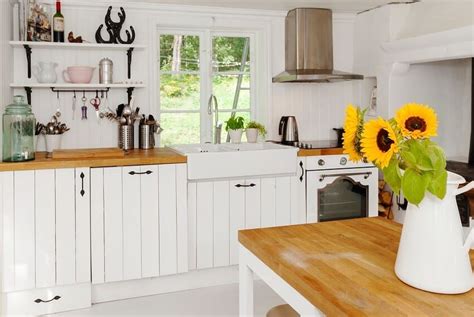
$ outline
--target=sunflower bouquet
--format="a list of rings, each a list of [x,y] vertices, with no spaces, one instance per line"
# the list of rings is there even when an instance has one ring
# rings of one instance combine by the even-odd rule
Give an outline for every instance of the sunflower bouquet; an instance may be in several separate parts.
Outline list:
[[[347,106],[344,127],[343,144],[344,152],[353,161],[371,161],[383,171],[385,180],[395,193],[401,192],[410,203],[417,205],[422,201],[427,191],[442,200],[446,193],[447,176],[445,155],[443,149],[429,139],[437,134],[437,117],[435,111],[428,106],[414,103],[409,103],[401,107],[397,112],[394,118],[387,120],[379,118],[365,122],[365,114],[367,109],[363,110],[351,104]]]

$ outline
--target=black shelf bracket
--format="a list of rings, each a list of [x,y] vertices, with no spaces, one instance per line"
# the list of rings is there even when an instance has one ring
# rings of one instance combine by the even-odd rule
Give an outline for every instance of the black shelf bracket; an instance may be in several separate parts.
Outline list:
[[[131,69],[132,57],[132,53],[134,49],[135,48],[131,47],[127,50],[127,76],[129,80],[131,77]]]
[[[129,105],[134,89],[134,87],[128,87],[127,90],[128,99],[128,103]]]
[[[24,87],[24,88],[26,92],[27,98],[27,102],[30,106],[31,104],[31,100],[32,88],[30,87]]]
[[[32,50],[30,46],[26,44],[22,45],[24,46],[26,54],[27,62],[27,66],[28,78],[31,78],[31,58]]]

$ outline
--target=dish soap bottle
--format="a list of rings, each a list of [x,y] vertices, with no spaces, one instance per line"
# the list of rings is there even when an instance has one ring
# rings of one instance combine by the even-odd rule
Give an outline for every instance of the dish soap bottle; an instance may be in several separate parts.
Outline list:
[[[31,106],[24,102],[24,96],[18,95],[14,97],[14,102],[6,107],[3,116],[3,162],[18,162],[31,160],[35,159],[34,133],[36,122],[34,115],[31,110]]]

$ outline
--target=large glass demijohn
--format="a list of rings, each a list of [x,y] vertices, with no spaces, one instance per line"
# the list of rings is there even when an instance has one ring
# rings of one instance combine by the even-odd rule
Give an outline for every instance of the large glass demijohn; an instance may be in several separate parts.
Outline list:
[[[32,112],[31,106],[26,103],[23,96],[18,95],[14,97],[13,103],[7,106],[3,115],[3,162],[15,162],[26,161],[35,159],[35,152],[34,137],[36,121],[34,114]]]

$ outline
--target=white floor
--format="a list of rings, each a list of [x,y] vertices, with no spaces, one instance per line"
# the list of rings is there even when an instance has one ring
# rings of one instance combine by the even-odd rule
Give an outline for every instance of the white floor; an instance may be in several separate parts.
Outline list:
[[[205,288],[174,293],[151,296],[119,301],[97,304],[88,309],[52,315],[51,317],[94,316],[108,316],[112,315],[129,316],[226,316],[238,316],[238,283],[229,285]],[[261,281],[255,281],[255,316],[265,316],[266,312],[274,306],[284,303],[282,299],[277,295],[265,284]]]

